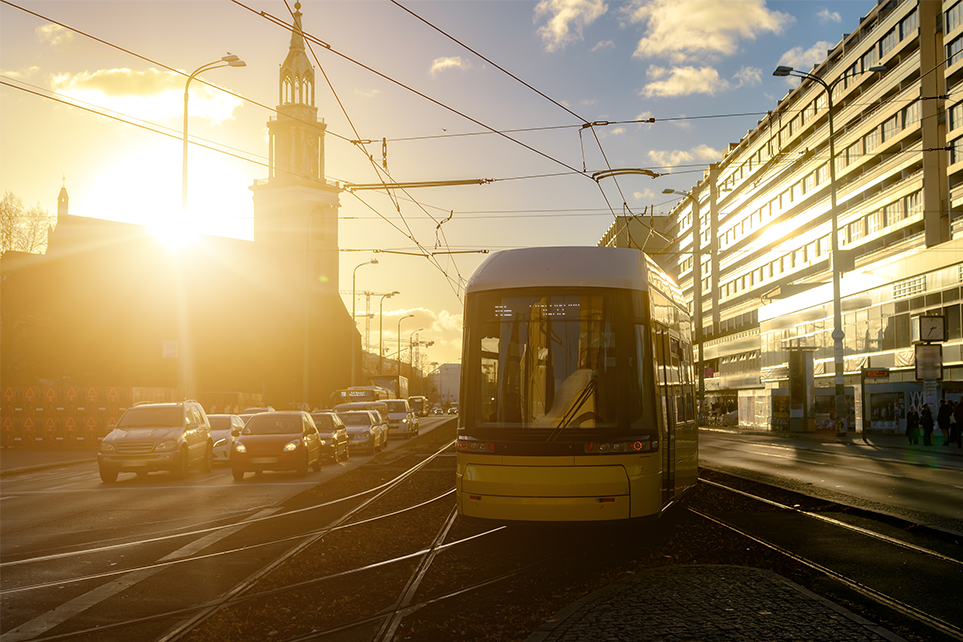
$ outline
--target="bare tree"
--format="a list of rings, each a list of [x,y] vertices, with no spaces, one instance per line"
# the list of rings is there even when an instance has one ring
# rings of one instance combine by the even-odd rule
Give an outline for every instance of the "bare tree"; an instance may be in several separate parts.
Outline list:
[[[56,216],[50,214],[38,204],[32,208],[26,210],[20,197],[7,190],[0,202],[0,255],[10,250],[31,253],[44,253],[47,247],[48,233],[56,224]]]

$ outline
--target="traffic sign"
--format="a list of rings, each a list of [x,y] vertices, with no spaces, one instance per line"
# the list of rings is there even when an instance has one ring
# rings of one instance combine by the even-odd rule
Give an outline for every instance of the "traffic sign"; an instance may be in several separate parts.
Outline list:
[[[87,399],[92,402],[97,400],[98,396],[96,387],[90,386],[87,391],[86,394]]]
[[[15,397],[15,393],[13,387],[6,387],[4,391],[4,395],[3,396],[5,401],[9,402],[13,401]]]
[[[66,395],[66,400],[72,403],[77,401],[77,393],[75,387],[72,386],[67,388]]]
[[[55,387],[47,386],[44,394],[45,398],[48,402],[52,402],[56,401],[56,391]]]

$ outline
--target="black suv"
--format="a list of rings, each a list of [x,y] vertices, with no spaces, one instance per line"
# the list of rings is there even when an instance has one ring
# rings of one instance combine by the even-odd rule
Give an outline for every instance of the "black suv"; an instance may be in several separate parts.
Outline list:
[[[213,444],[209,420],[202,406],[195,400],[173,403],[139,403],[127,409],[113,431],[103,439],[98,456],[100,475],[103,482],[108,483],[114,482],[120,472],[134,472],[140,475],[159,470],[169,471],[177,478],[185,477],[189,466],[195,466],[202,472],[208,472],[212,469],[213,457]]]

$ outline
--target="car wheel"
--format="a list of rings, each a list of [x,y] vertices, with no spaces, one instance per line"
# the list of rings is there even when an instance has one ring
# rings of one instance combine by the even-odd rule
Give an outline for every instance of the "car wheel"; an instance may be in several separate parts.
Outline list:
[[[322,468],[322,455],[320,449],[318,451],[317,458],[313,466],[314,472],[320,472]]]
[[[296,472],[299,477],[302,477],[307,475],[309,464],[309,455],[305,451],[303,460],[299,466]]]
[[[344,452],[343,451],[342,461],[346,461],[350,459],[350,450],[346,443],[345,445]]]
[[[234,481],[242,481],[244,478],[245,472],[237,469],[232,469],[232,473]]]
[[[337,444],[335,444],[333,459],[334,463],[336,464],[340,463],[342,459],[340,450]]]
[[[103,483],[112,483],[116,481],[118,476],[118,470],[106,469],[101,467],[99,471],[100,477]]]
[[[204,473],[208,473],[212,471],[214,466],[213,457],[213,444],[208,443],[205,453],[199,466],[200,472]]]
[[[171,470],[172,474],[175,479],[182,479],[187,476],[188,468],[188,452],[186,448],[182,448],[178,459],[175,463],[175,467]]]

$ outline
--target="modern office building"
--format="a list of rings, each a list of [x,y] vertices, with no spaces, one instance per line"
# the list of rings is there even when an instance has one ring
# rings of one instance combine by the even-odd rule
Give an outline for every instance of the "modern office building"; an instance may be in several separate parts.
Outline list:
[[[905,412],[926,400],[934,410],[939,398],[958,399],[963,391],[961,288],[963,280],[963,104],[963,52],[963,1],[892,0],[879,3],[813,69],[777,72],[804,77],[740,142],[733,144],[671,212],[665,235],[671,238],[669,267],[692,302],[702,301],[702,332],[693,340],[703,348],[704,412],[738,413],[739,425],[777,430],[838,430],[903,431]],[[942,316],[945,337],[914,337],[920,316]],[[832,339],[837,326],[844,334],[840,355]],[[843,367],[842,387],[837,388],[837,362]]]

